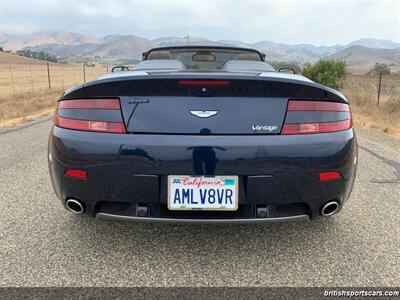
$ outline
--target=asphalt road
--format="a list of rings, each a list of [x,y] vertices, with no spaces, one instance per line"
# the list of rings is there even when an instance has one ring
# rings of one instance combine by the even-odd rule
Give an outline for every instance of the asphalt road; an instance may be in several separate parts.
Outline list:
[[[76,216],[64,210],[53,194],[48,173],[46,156],[47,143],[50,121],[42,120],[20,126],[0,135],[0,286],[376,286],[400,286],[400,140],[388,136],[358,131],[360,149],[358,178],[352,195],[342,212],[333,218],[304,223],[249,225],[178,225],[144,224],[98,220],[83,216]]]

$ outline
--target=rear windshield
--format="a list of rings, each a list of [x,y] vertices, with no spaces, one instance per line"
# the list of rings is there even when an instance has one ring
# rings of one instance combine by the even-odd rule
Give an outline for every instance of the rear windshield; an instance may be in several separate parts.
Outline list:
[[[258,53],[254,51],[222,49],[171,49],[167,50],[161,49],[159,50],[152,50],[147,55],[147,60],[158,59],[175,59],[181,61],[187,69],[220,69],[227,61],[234,60],[243,60],[262,61],[262,57]]]

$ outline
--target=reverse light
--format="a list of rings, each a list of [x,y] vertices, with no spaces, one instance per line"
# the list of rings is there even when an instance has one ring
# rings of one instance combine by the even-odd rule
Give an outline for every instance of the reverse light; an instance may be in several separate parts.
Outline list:
[[[339,172],[322,172],[324,173],[319,173],[319,181],[324,181],[337,180],[342,178],[342,177]]]
[[[86,171],[82,170],[81,170],[70,169],[65,172],[65,176],[74,178],[79,179],[88,179],[88,175]]]
[[[102,121],[80,120],[72,119],[55,116],[53,120],[54,125],[64,128],[85,131],[105,132],[110,133],[126,133],[126,131],[123,122],[110,122]]]
[[[329,122],[310,123],[288,124],[283,125],[282,134],[288,135],[295,134],[301,134],[322,133],[340,131],[345,130],[351,128],[351,121],[349,118],[348,120]]]

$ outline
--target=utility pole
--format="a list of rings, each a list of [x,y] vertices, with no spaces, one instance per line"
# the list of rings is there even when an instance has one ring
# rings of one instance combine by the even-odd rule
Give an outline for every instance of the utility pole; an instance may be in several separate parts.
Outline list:
[[[188,32],[187,39],[187,44],[189,47],[190,41],[189,43],[190,39],[189,34]]]

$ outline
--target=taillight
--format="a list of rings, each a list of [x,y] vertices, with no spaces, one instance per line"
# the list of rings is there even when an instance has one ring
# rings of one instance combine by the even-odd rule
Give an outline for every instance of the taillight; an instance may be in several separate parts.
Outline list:
[[[179,80],[179,85],[194,86],[227,86],[229,85],[229,81],[225,80],[181,80],[180,82]]]
[[[119,99],[78,99],[74,100],[63,100],[58,102],[57,110],[54,116],[53,122],[56,126],[64,128],[84,131],[88,131],[112,133],[126,133],[125,126],[123,122],[120,103]]]
[[[287,108],[287,112],[284,125],[281,134],[285,135],[298,134],[306,134],[323,133],[341,131],[349,129],[352,127],[352,120],[349,105],[344,103],[340,103],[321,101],[297,100],[289,100]]]

